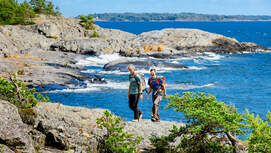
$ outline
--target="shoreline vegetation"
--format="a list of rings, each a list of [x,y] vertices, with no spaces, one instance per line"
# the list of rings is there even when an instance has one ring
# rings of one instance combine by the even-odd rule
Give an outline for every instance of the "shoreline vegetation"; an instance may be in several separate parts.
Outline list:
[[[264,21],[271,21],[271,16],[263,15],[217,15],[207,14],[187,13],[103,13],[97,14],[99,13],[96,13],[92,14],[88,14],[94,17],[96,21],[104,21],[110,22],[108,21],[121,22],[168,22],[172,21],[181,22],[198,22],[196,21],[207,22],[213,21],[222,22],[227,22],[234,21],[238,22],[243,21],[243,22]]]

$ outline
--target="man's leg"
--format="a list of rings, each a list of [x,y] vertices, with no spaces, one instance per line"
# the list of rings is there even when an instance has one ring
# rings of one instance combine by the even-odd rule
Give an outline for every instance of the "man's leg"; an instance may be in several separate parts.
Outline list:
[[[134,114],[134,119],[137,119],[135,117],[136,117],[135,113],[136,115],[135,111],[136,111],[135,109],[135,105],[136,95],[132,94],[130,94],[129,101],[129,107],[132,111],[133,109]]]
[[[134,108],[135,111],[134,112],[135,119],[139,119],[139,116],[141,112],[138,108],[138,106],[139,98],[140,94],[136,94],[135,97],[135,101],[134,105],[135,103]]]

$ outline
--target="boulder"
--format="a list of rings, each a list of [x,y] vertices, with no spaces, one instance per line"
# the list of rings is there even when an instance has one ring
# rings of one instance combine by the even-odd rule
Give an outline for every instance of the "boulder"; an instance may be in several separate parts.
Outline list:
[[[33,142],[31,138],[28,134],[28,130],[27,126],[23,123],[16,107],[8,102],[1,100],[0,101],[0,117],[1,115],[0,122],[0,144],[4,144],[12,150],[16,152],[29,153],[34,153],[35,151],[34,147],[33,146]]]
[[[36,129],[42,133],[46,136],[45,141],[45,146],[50,146],[56,148],[60,150],[70,150],[68,149],[77,150],[81,150],[93,152],[97,151],[98,142],[96,138],[102,135],[103,131],[97,128],[96,121],[97,118],[102,116],[105,110],[101,109],[90,109],[79,107],[64,106],[60,104],[54,103],[40,103],[33,109],[37,114],[37,116],[34,127]]]
[[[128,65],[131,64],[136,65],[134,66],[138,69],[144,69],[149,70],[151,66],[152,67],[167,68],[180,68],[178,69],[188,68],[187,66],[180,64],[170,63],[154,61],[150,61],[136,60],[116,60],[118,61],[113,61],[104,65],[103,69],[107,71],[117,71],[115,70],[124,71],[128,71],[127,68]]]
[[[42,24],[38,24],[36,25],[37,31],[41,34],[45,35],[48,38],[53,38],[57,39],[59,36],[59,31],[56,25],[51,23],[44,23]]]

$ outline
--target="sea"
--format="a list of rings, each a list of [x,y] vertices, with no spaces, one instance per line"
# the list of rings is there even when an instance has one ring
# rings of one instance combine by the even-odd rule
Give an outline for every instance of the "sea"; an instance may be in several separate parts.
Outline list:
[[[158,68],[158,74],[163,75],[166,79],[166,86],[168,95],[182,94],[184,92],[202,92],[209,93],[217,97],[217,101],[222,101],[227,104],[232,104],[236,107],[238,112],[243,113],[248,109],[250,113],[257,114],[266,121],[266,115],[271,109],[271,52],[247,53],[241,54],[223,54],[207,53],[194,57],[180,57],[176,59],[165,60],[152,58],[140,58],[143,60],[150,60],[164,62],[177,63],[186,65],[189,69],[176,69],[164,67]],[[102,66],[111,61],[123,59],[140,59],[135,57],[122,57],[117,54],[110,55],[90,56],[85,58],[77,59],[77,64],[87,68],[82,73],[91,74],[96,74],[104,77],[107,82],[106,84],[92,84],[85,80],[86,86],[79,88],[74,88],[54,89],[48,92],[44,92],[43,94],[50,97],[51,101],[67,105],[91,108],[101,108],[108,109],[115,114],[121,116],[124,120],[129,121],[133,119],[133,112],[129,109],[127,92],[129,83],[128,78],[129,72],[111,71],[104,71]],[[166,28],[188,28],[199,29],[213,33],[221,34],[236,39],[241,42],[253,42],[271,49],[271,22],[235,22],[96,22],[97,25],[104,28],[117,29],[132,33],[137,34],[154,30],[160,30]],[[163,109],[169,104],[168,100],[163,99],[160,103],[159,107],[159,112],[161,120],[174,121],[181,122],[185,121],[184,115],[171,109]],[[146,93],[144,93],[144,99],[138,103],[139,108],[143,113],[143,119],[151,119],[152,102],[146,100]],[[150,76],[148,70],[140,70],[145,76],[146,81]]]

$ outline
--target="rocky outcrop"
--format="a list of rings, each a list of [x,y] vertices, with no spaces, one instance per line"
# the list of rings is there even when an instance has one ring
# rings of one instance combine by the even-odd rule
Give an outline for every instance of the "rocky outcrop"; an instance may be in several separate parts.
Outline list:
[[[188,68],[187,66],[180,64],[169,63],[163,62],[152,61],[134,60],[116,60],[118,61],[113,61],[109,63],[105,64],[103,68],[107,71],[117,71],[115,70],[124,71],[128,71],[127,68],[128,65],[131,64],[135,65],[137,68],[138,69],[142,69],[149,70],[151,66],[152,67],[166,68],[170,68],[181,69]]]
[[[96,119],[102,116],[105,110],[103,109],[91,109],[79,107],[65,106],[61,104],[53,103],[38,103],[36,107],[32,109],[19,109],[20,114],[15,106],[5,101],[0,100],[0,105],[0,150],[8,153],[19,152],[31,153],[36,151],[49,153],[68,152],[81,153],[94,152],[92,153],[98,152],[97,148],[98,148],[100,138],[105,134],[105,129],[97,128]],[[182,124],[174,122],[164,121],[159,122],[159,123],[148,120],[143,120],[139,122],[124,122],[123,125],[125,126],[124,130],[142,137],[142,142],[135,147],[139,148],[142,151],[150,150],[154,147],[150,143],[149,137],[154,136],[160,136],[169,134],[168,130],[172,128],[173,125],[181,126]]]
[[[34,147],[33,146],[33,142],[31,138],[28,134],[29,129],[28,128],[22,121],[16,107],[8,102],[1,100],[0,101],[0,145],[2,145],[2,149],[0,149],[6,152],[12,152],[11,149],[15,152],[30,153],[35,153]]]
[[[155,30],[156,31],[145,32],[139,35],[132,41],[136,42],[138,48],[142,50],[141,54],[146,55],[145,54],[150,56],[154,53],[159,53],[173,55],[181,55],[186,53],[197,52],[205,52],[228,53],[235,53],[239,52],[248,51],[254,52],[261,49],[264,50],[264,48],[252,43],[253,44],[243,43],[239,43],[237,40],[217,34],[211,33],[196,29],[176,29],[170,28],[168,29],[164,29],[159,31]]]

